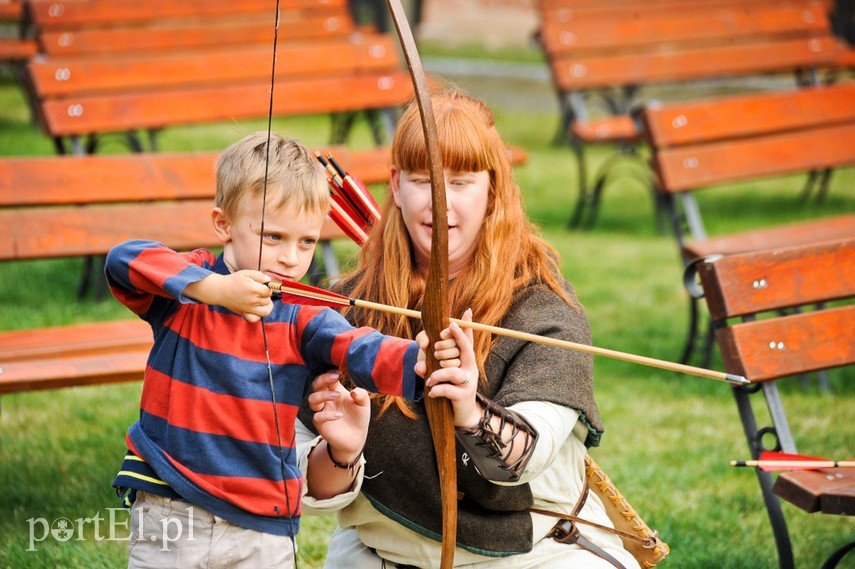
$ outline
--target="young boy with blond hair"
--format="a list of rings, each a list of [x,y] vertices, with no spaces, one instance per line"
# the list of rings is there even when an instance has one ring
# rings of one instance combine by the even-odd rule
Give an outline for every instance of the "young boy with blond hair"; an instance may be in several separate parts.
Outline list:
[[[214,230],[224,249],[219,256],[205,249],[179,253],[153,241],[132,240],[114,247],[107,257],[106,274],[113,295],[152,327],[155,342],[146,366],[139,417],[126,434],[128,453],[113,484],[131,510],[130,567],[282,567],[294,560],[294,537],[298,531],[303,482],[295,455],[294,416],[317,375],[335,369],[345,370],[357,385],[372,391],[416,399],[422,397],[423,383],[414,371],[427,339],[417,342],[385,336],[370,328],[355,328],[332,309],[284,303],[266,286],[269,281],[299,281],[309,268],[329,205],[328,183],[320,166],[300,142],[257,132],[226,148],[217,164],[216,202],[211,215]],[[437,343],[437,358],[451,360],[458,351],[446,344]],[[334,447],[328,446],[329,459],[337,469],[354,466],[337,462]]]

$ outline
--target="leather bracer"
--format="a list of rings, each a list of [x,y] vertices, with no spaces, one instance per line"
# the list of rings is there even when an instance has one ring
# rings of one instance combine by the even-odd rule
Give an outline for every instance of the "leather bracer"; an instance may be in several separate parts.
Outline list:
[[[473,428],[455,428],[456,438],[472,461],[479,474],[487,480],[499,482],[514,482],[520,478],[534,450],[538,436],[537,431],[521,416],[495,403],[478,393],[477,400],[484,408],[484,413],[478,425]],[[511,464],[506,462],[518,444],[523,444],[523,451],[520,457]],[[495,416],[500,419],[497,431],[492,422]],[[516,440],[520,432],[525,433],[520,442]],[[503,435],[509,426],[509,433]]]

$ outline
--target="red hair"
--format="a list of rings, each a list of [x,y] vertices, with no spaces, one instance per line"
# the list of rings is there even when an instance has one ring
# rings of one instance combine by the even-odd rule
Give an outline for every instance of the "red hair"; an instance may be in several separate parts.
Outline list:
[[[524,213],[519,189],[514,180],[506,148],[495,127],[493,114],[482,102],[457,92],[446,92],[432,97],[444,169],[456,172],[488,172],[490,181],[488,207],[475,251],[469,262],[456,276],[449,286],[451,314],[458,317],[468,308],[473,309],[473,320],[492,325],[499,324],[512,303],[515,291],[532,283],[541,283],[572,304],[563,286],[556,251],[541,238]],[[382,218],[373,228],[360,254],[359,268],[344,279],[343,284],[354,297],[420,310],[425,288],[425,277],[416,266],[409,237],[400,212],[390,195],[383,206]],[[405,171],[427,170],[427,156],[418,107],[412,102],[405,110],[398,123],[392,146],[391,162],[399,169]],[[359,311],[359,324],[373,327],[387,334],[412,338],[422,328],[421,324],[402,317],[374,311]],[[475,351],[481,376],[493,340],[490,334],[475,332]],[[390,399],[385,397],[384,410],[390,405]],[[401,400],[397,405],[409,415]]]

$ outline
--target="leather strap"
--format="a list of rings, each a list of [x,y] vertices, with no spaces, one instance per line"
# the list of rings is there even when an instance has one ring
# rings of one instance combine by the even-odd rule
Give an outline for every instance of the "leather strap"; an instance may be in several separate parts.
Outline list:
[[[578,529],[576,522],[581,521],[578,517],[587,499],[589,487],[586,479],[581,494],[571,513],[565,517],[561,518],[550,531],[547,536],[561,543],[570,544],[575,544],[610,563],[618,569],[626,569],[624,565],[610,554],[584,537]],[[536,509],[531,509],[532,512],[561,517],[554,513]],[[610,531],[616,531],[611,528],[597,525],[597,526]]]

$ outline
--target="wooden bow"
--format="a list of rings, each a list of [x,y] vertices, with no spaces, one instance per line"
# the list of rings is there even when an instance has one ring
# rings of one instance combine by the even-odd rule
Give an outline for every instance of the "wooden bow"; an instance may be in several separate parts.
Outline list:
[[[448,228],[442,159],[438,142],[435,120],[426,78],[412,33],[400,0],[387,0],[414,86],[415,97],[420,113],[426,148],[431,182],[433,223],[431,257],[422,309],[422,320],[431,343],[438,341],[440,332],[448,325],[449,312],[448,289]],[[457,527],[457,490],[456,447],[452,407],[450,401],[444,398],[435,399],[425,396],[425,404],[437,459],[441,492],[442,510],[442,546],[441,569],[452,569]],[[427,376],[439,367],[438,362],[428,349],[427,366]]]

